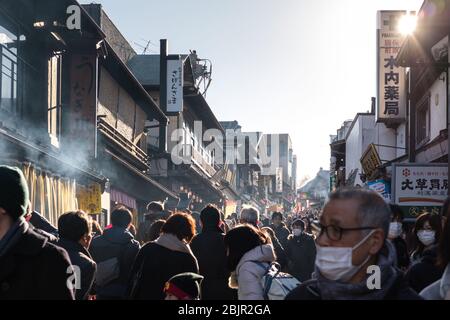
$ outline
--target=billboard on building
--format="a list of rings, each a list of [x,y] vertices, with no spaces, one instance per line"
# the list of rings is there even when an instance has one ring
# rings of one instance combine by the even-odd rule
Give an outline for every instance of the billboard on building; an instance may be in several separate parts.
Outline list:
[[[398,66],[396,62],[397,55],[405,38],[405,36],[400,32],[398,27],[401,17],[405,15],[407,11],[378,11],[377,20],[377,95],[376,122],[390,123],[395,122],[400,123],[406,119],[406,75],[405,68]]]
[[[173,112],[175,113],[182,112],[183,108],[183,61],[180,56],[175,59],[168,59],[167,62],[167,112]]]
[[[408,163],[404,164],[393,164],[393,175],[392,196],[393,202],[401,206],[409,218],[415,218],[424,211],[438,213],[441,206],[447,197],[448,187],[448,168],[447,164],[415,164]]]

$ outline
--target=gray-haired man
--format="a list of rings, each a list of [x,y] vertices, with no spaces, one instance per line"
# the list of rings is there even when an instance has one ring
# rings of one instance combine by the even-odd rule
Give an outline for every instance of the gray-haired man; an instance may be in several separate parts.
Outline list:
[[[320,218],[320,232],[316,242],[317,252],[313,279],[305,282],[289,294],[285,299],[290,300],[415,300],[420,298],[407,284],[403,277],[402,272],[395,267],[395,251],[391,243],[386,240],[389,227],[391,212],[384,200],[376,192],[360,189],[346,189],[337,191],[331,194]]]

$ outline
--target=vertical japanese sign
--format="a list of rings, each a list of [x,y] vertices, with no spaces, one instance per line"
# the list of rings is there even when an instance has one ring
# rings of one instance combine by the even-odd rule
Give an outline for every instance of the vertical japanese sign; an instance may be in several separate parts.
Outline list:
[[[77,195],[78,205],[79,209],[84,211],[89,214],[102,214],[101,199],[102,194],[100,185],[97,183],[92,183],[87,186],[77,185]]]
[[[436,207],[442,206],[447,196],[448,184],[448,168],[446,164],[395,164],[393,167],[393,202],[401,206],[407,208],[407,215],[414,218],[424,210],[431,212],[435,211]]]
[[[183,59],[179,58],[175,60],[171,59],[167,59],[167,112],[182,112],[183,108]]]
[[[97,103],[97,59],[95,55],[87,55],[75,54],[71,56],[70,79],[70,99],[69,118],[67,122],[67,131],[66,138],[68,147],[80,153],[84,153],[90,157],[96,157],[96,125]]]
[[[283,192],[283,179],[282,181],[283,173],[283,168],[281,167],[277,167],[276,170],[276,192],[279,193]]]
[[[406,80],[405,69],[397,65],[396,58],[405,37],[398,29],[398,25],[401,17],[405,15],[407,11],[378,11],[377,42],[377,88],[378,86],[377,95],[377,107],[376,118],[377,122],[387,122],[391,120],[395,120],[400,121],[406,118]]]

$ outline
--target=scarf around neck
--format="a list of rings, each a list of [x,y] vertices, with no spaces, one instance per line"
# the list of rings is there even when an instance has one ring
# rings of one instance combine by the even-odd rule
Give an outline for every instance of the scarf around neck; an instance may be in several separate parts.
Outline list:
[[[189,246],[189,245],[178,239],[175,235],[167,233],[163,233],[154,242],[155,243],[166,248],[170,250],[175,251],[186,253],[193,255],[193,254]]]

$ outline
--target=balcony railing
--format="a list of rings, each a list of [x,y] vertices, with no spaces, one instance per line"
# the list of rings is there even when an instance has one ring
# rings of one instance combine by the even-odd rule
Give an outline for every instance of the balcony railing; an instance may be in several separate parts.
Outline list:
[[[216,173],[216,169],[211,165],[207,162],[207,160],[203,157],[199,151],[194,148],[193,147],[193,146],[189,144],[185,144],[184,146],[183,144],[183,156],[191,157],[192,160],[201,168],[211,177]]]
[[[98,122],[98,127],[99,131],[126,151],[133,156],[143,164],[148,165],[148,160],[149,158],[146,152],[141,149],[132,142],[122,135],[118,130],[113,127],[103,119],[99,117]]]

